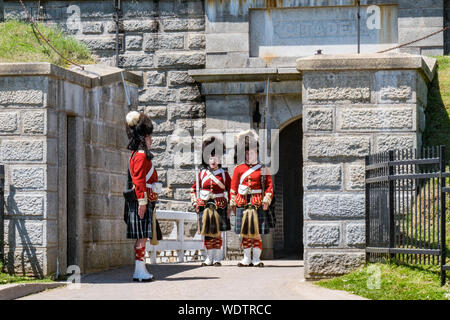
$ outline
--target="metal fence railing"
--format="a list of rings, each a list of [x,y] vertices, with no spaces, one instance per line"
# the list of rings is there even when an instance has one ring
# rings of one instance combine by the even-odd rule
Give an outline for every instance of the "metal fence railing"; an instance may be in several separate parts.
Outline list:
[[[446,271],[450,269],[446,262],[446,209],[448,205],[446,195],[450,190],[446,185],[446,178],[450,177],[450,172],[445,172],[445,146],[425,148],[421,150],[392,150],[366,156],[366,178],[365,182],[366,202],[366,261],[391,261],[409,264],[439,264],[441,268],[441,284],[446,282]]]

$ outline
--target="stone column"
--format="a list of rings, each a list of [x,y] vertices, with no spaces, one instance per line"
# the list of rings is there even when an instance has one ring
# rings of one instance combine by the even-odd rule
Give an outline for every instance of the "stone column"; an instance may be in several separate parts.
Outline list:
[[[56,271],[46,263],[49,257],[54,257],[56,253],[56,212],[51,204],[55,194],[56,182],[54,178],[57,156],[53,151],[54,141],[47,136],[51,130],[47,126],[49,105],[47,90],[48,82],[46,77],[40,76],[31,77],[9,75],[0,78],[0,162],[5,165],[5,202],[6,206],[3,226],[4,234],[3,241],[5,257],[4,271],[21,275],[26,274],[41,276]]]
[[[305,277],[311,279],[344,274],[361,265],[364,261],[365,231],[364,158],[367,154],[391,149],[414,148],[421,146],[421,134],[424,129],[424,109],[426,105],[427,84],[432,78],[435,60],[426,57],[401,54],[388,55],[372,54],[338,56],[332,55],[318,55],[297,60],[297,68],[302,74],[303,129],[304,191],[304,215]]]

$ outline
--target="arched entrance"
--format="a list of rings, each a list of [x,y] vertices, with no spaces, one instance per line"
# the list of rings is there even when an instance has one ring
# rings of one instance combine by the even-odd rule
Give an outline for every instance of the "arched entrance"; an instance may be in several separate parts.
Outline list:
[[[275,258],[282,258],[303,259],[303,209],[302,146],[302,120],[301,118],[292,122],[282,129],[280,133],[279,156],[279,170],[275,177],[276,214],[277,218],[277,225],[274,235],[274,251]]]

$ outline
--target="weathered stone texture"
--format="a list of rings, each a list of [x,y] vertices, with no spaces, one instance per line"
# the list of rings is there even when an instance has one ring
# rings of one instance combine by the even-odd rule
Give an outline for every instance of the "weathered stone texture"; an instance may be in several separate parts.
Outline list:
[[[3,112],[1,113],[0,114],[0,134],[12,134],[17,133],[18,129],[18,112]]]
[[[134,36],[130,35],[131,36],[126,36],[125,41],[126,46],[126,50],[140,50],[142,49],[143,37],[139,35],[138,36]]]
[[[188,36],[187,43],[188,49],[205,49],[205,35],[203,34],[189,34]]]
[[[175,104],[173,105],[168,105],[168,115],[169,119],[173,119],[184,118],[192,119],[203,118],[205,115],[205,108],[203,104]]]
[[[338,157],[342,158],[353,157],[362,157],[368,154],[370,149],[370,138],[366,136],[335,136],[323,137],[305,136],[304,139],[306,146],[306,156],[311,159],[318,158],[334,158]]]
[[[146,31],[150,32],[154,32],[158,30],[158,22],[155,20],[147,20],[149,19],[133,20],[125,19],[123,22],[123,26],[125,31],[128,32],[142,32]],[[115,32],[115,25],[113,25],[111,32]]]
[[[331,219],[354,218],[363,218],[365,211],[365,197],[363,193],[340,194],[324,193],[306,193],[304,197],[304,216],[313,219]]]
[[[199,31],[204,30],[205,24],[205,20],[203,19],[189,19],[177,18],[174,18],[170,19],[165,19],[161,20],[161,23],[164,31]]]
[[[188,184],[188,185],[193,183],[193,178],[195,178],[195,174],[193,170],[183,170],[169,169],[168,172],[168,185],[184,184]]]
[[[2,140],[0,147],[0,153],[3,161],[7,161],[8,162],[12,161],[19,162],[31,161],[35,162],[44,160],[44,141],[28,140]]]
[[[78,37],[78,41],[79,40],[86,44],[88,48],[95,51],[96,50],[114,50],[115,48],[115,37],[111,36],[95,36],[90,37],[84,37],[82,38]]]
[[[303,91],[305,96],[303,100],[304,104],[311,104],[352,103],[368,103],[371,101],[372,83],[371,76],[365,72],[341,72],[339,73],[326,73],[306,74],[303,78]]]
[[[345,185],[347,190],[363,190],[365,185],[365,169],[364,165],[347,165],[346,168],[346,181]]]
[[[147,72],[147,84],[149,87],[152,86],[162,86],[166,84],[166,76],[165,72],[152,71],[148,71],[150,72]]]
[[[304,181],[304,187],[307,189],[337,189],[341,188],[342,177],[340,165],[309,165],[304,167],[304,173],[305,178]]]
[[[349,272],[361,266],[364,263],[365,253],[350,253],[328,252],[312,252],[307,252],[305,259],[305,275],[309,278],[329,276],[341,275]]]
[[[82,27],[84,35],[85,34],[101,34],[103,31],[103,24],[100,22],[85,22]]]
[[[44,228],[43,222],[39,221],[35,221],[18,219],[9,219],[5,220],[4,227],[4,237],[5,245],[12,247],[20,246],[25,245],[43,245],[44,234],[43,232]]]
[[[176,86],[195,83],[195,80],[191,77],[189,76],[187,71],[170,71],[168,74],[169,82],[169,86]]]
[[[197,86],[188,86],[181,88],[179,91],[179,97],[180,101],[195,101],[195,100],[199,101],[201,97],[201,94]]]
[[[359,223],[350,223],[346,224],[345,229],[345,245],[349,247],[356,247],[363,248],[365,245],[365,233],[366,231],[365,224],[366,223],[363,222]]]
[[[29,216],[43,216],[45,211],[45,207],[44,205],[45,201],[43,195],[31,195],[33,194],[26,195],[21,194],[13,196],[11,194],[6,200],[7,206],[5,212],[6,215],[16,216],[20,215]]]
[[[147,113],[151,119],[160,118],[165,118],[167,113],[167,107],[149,106],[150,107],[145,107],[145,109],[143,111]]]
[[[336,247],[340,245],[341,231],[340,224],[336,223],[307,223],[305,230],[306,230],[305,237],[306,243],[304,244],[308,247]]]
[[[143,46],[144,50],[149,52],[153,52],[157,50],[165,50],[184,49],[184,34],[144,34],[144,41]]]
[[[185,52],[175,53],[171,52],[169,53],[157,53],[157,66],[161,68],[168,67],[199,67],[205,65],[205,54],[197,52]]]
[[[307,108],[304,115],[305,127],[306,130],[325,131],[329,131],[333,130],[333,108]]]
[[[44,269],[46,256],[43,249],[38,249],[26,247],[27,248],[18,248],[10,247],[12,248],[5,247],[5,256],[7,256],[6,263],[4,269],[10,273],[20,276],[28,276],[43,277],[46,273],[47,270]]]
[[[390,71],[379,71],[375,72],[375,83],[377,95],[377,103],[393,103],[416,102],[416,80],[417,75],[416,71]]]
[[[17,104],[41,104],[43,101],[43,92],[40,90],[20,90],[17,86],[15,91],[14,89],[7,90],[7,88],[0,89],[0,105]]]
[[[31,167],[15,168],[15,167],[11,169],[11,183],[16,189],[21,190],[43,190],[45,186],[45,169],[41,167]]]
[[[376,152],[381,152],[390,150],[395,149],[409,149],[417,147],[416,142],[416,134],[401,135],[395,134],[397,135],[391,134],[380,134],[376,136]]]
[[[150,54],[130,54],[126,55],[123,55],[119,57],[119,65],[124,68],[135,68],[138,66],[142,68],[150,68],[154,67],[154,56]]]
[[[146,90],[146,92],[139,97],[139,102],[155,103],[159,103],[163,104],[177,101],[177,90],[163,87],[151,87]]]
[[[342,130],[382,130],[387,129],[392,130],[397,129],[404,130],[413,130],[414,119],[412,107],[390,107],[388,108],[344,108],[338,111],[338,128]]]
[[[44,134],[46,125],[45,120],[45,112],[41,111],[30,111],[28,112],[24,112],[22,115],[22,128],[24,133],[27,134]]]

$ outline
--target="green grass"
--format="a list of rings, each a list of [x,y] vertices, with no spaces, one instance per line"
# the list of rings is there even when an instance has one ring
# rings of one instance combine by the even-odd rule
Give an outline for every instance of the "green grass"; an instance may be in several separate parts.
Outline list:
[[[31,24],[14,20],[9,20],[0,24],[0,62],[6,63],[9,62],[49,62],[62,67],[67,67],[69,64],[50,48],[46,42],[40,38],[39,34],[35,32]],[[70,36],[65,35],[63,31],[55,27],[47,26],[43,24],[38,24],[39,30],[62,55],[79,64],[90,64],[95,62],[87,46]]]
[[[364,297],[375,300],[450,300],[450,286],[440,287],[439,266],[408,266],[391,264],[373,263],[360,268],[346,275],[330,279],[326,279],[315,282],[319,286],[331,289],[342,290]],[[379,274],[379,289],[375,280]]]
[[[5,284],[18,283],[28,283],[33,282],[31,283],[42,282],[49,282],[54,281],[51,277],[47,277],[40,279],[33,278],[31,277],[20,276],[8,275],[10,274],[0,272],[0,286]],[[2,270],[2,265],[0,261],[0,270]]]
[[[423,141],[425,146],[446,145],[446,158],[450,161],[450,56],[436,56],[438,66],[436,75],[433,80],[429,88],[427,100],[429,101],[425,112],[426,118],[426,126],[425,131],[423,134]]]

